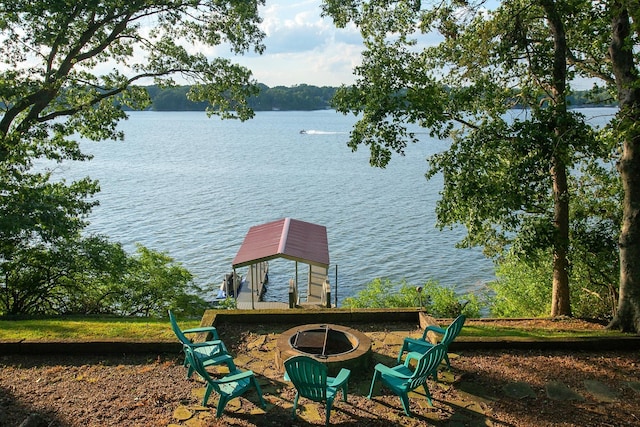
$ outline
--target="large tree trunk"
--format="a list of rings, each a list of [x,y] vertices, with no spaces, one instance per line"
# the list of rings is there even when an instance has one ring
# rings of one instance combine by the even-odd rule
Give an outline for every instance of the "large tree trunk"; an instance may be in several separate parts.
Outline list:
[[[553,281],[551,315],[552,317],[565,316],[571,316],[570,294],[567,256],[569,237],[569,202],[566,167],[563,162],[554,158],[552,171],[554,200],[554,217],[555,237],[553,255]]]
[[[611,2],[612,21],[612,40],[609,51],[618,92],[620,128],[623,147],[623,151],[618,166],[624,190],[623,213],[622,226],[619,240],[620,252],[620,286],[618,308],[609,328],[620,329],[627,332],[640,332],[640,131],[638,127],[640,120],[640,77],[634,63],[633,52],[629,40],[631,24],[626,2],[615,2]]]
[[[566,120],[564,119],[567,114],[566,98],[567,62],[567,47],[565,30],[562,17],[558,10],[555,1],[543,0],[541,4],[545,11],[554,42],[554,57],[552,81],[550,91],[554,96],[555,132],[558,143],[552,159],[551,173],[553,184],[554,212],[553,224],[555,231],[553,254],[553,279],[551,317],[571,316],[570,294],[567,256],[569,241],[569,194],[567,180],[566,149],[565,144],[561,143],[562,137],[566,132]]]

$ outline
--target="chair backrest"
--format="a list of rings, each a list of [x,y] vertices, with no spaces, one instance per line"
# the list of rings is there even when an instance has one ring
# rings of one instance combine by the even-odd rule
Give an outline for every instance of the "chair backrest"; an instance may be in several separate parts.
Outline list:
[[[444,346],[448,347],[449,344],[457,337],[461,330],[463,326],[466,319],[465,315],[461,314],[452,322],[446,330],[441,342]]]
[[[294,356],[284,361],[285,369],[289,378],[292,382],[300,395],[309,399],[316,401],[321,401],[326,400],[327,386],[327,367],[323,364],[314,359],[307,356]]]
[[[412,390],[424,384],[429,376],[438,368],[446,353],[446,349],[445,345],[441,343],[432,347],[418,359],[418,362],[411,378],[408,380],[409,384],[409,389]]]
[[[185,356],[188,362],[194,369],[205,381],[209,382],[213,382],[213,380],[208,373],[205,368],[201,360],[195,355],[194,350],[191,346],[187,345],[183,345],[184,353],[185,351]]]
[[[188,362],[194,369],[197,374],[204,380],[211,385],[218,394],[222,394],[219,382],[210,376],[202,362],[199,358],[195,355],[194,350],[191,346],[187,345],[183,345],[184,351]]]
[[[171,325],[173,331],[179,340],[184,344],[191,344],[191,341],[184,335],[182,331],[179,327],[175,318],[171,310],[168,310],[169,318]]]

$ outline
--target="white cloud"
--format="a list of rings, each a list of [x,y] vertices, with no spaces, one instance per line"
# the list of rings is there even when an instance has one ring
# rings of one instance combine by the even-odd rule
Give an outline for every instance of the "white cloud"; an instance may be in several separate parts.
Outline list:
[[[266,32],[265,44],[266,50],[261,56],[249,55],[235,59],[240,63],[250,68],[258,81],[269,86],[283,85],[288,86],[304,83],[321,86],[337,86],[352,83],[354,79],[352,72],[354,67],[359,64],[362,47],[362,41],[356,28],[352,26],[345,29],[336,28],[330,18],[321,17],[320,0],[293,1],[283,0],[275,3],[269,3],[260,11],[263,18],[262,30]]]
[[[300,84],[308,84],[320,86],[335,86],[352,83],[354,79],[352,72],[353,68],[360,62],[360,49],[351,45],[336,44],[311,51],[289,52],[274,54],[266,54],[260,57],[247,57],[239,58],[238,61],[252,70],[256,79],[260,82],[272,87],[280,85],[289,86]]]
[[[305,0],[301,1],[283,0],[271,1],[259,11],[263,21],[260,28],[267,34],[264,42],[266,49],[262,56],[252,51],[239,56],[231,52],[229,45],[209,46],[184,44],[189,52],[203,54],[209,58],[224,57],[249,68],[258,82],[271,86],[291,86],[299,84],[307,84],[321,86],[337,86],[354,82],[353,68],[360,63],[361,53],[363,46],[359,31],[353,26],[343,29],[337,29],[330,18],[321,17],[321,0]],[[107,72],[114,68],[123,69],[110,61],[95,68],[97,72]],[[183,81],[177,76],[176,80],[181,83],[188,83]],[[152,84],[149,80],[142,84]]]

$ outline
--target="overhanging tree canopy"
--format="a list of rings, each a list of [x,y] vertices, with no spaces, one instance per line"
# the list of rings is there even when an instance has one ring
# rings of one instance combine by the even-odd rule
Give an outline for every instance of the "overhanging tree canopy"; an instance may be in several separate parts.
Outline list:
[[[247,119],[253,114],[245,99],[258,90],[251,72],[227,59],[207,56],[203,53],[220,44],[238,54],[254,49],[258,54],[264,49],[257,8],[263,0],[193,0],[71,1],[15,0],[0,3],[0,270],[0,291],[13,297],[20,287],[42,285],[43,292],[56,292],[62,280],[56,275],[44,275],[44,283],[36,284],[26,276],[18,260],[28,260],[45,252],[65,255],[60,249],[77,243],[89,212],[97,202],[88,198],[99,191],[97,183],[87,178],[70,184],[64,181],[51,182],[49,172],[42,167],[69,160],[88,160],[78,146],[79,136],[90,140],[123,139],[116,123],[126,117],[123,106],[141,110],[149,105],[147,91],[133,84],[148,82],[171,87],[177,78],[192,86],[188,95],[191,100],[209,102],[208,114]]]
[[[366,47],[362,65],[354,70],[359,77],[354,86],[341,88],[334,100],[337,110],[359,114],[348,144],[355,150],[361,145],[369,146],[371,165],[385,166],[394,152],[402,153],[407,143],[419,140],[405,126],[413,122],[429,129],[430,135],[453,140],[450,149],[429,159],[432,167],[427,176],[443,172],[445,185],[437,209],[439,225],[465,224],[469,233],[462,245],[483,245],[493,255],[509,247],[551,249],[553,258],[553,294],[552,315],[570,315],[567,253],[570,248],[569,229],[570,172],[579,161],[596,159],[603,151],[580,115],[569,110],[566,103],[572,77],[586,68],[606,73],[607,67],[592,63],[598,43],[582,44],[591,32],[589,16],[602,16],[603,4],[580,0],[560,1],[501,1],[492,12],[483,7],[486,2],[446,1],[437,2],[368,0],[324,0],[324,10],[340,27],[352,21],[359,27]],[[438,31],[443,40],[435,45],[418,45],[418,34]],[[512,121],[504,117],[512,107],[522,108]],[[600,21],[595,34],[602,34]]]

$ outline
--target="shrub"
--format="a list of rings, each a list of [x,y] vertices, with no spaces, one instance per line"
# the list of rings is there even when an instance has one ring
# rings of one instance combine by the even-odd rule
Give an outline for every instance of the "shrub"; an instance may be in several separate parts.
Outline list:
[[[217,309],[232,310],[237,308],[237,303],[236,299],[227,296],[224,300],[221,301],[216,305],[213,307]]]
[[[526,258],[520,258],[510,253],[499,263],[496,270],[498,280],[488,285],[493,293],[490,304],[491,315],[498,317],[547,317],[551,310],[552,275],[551,256],[542,251],[538,254],[528,254]],[[589,263],[589,259],[585,253],[574,250],[570,266],[570,302],[573,316],[581,318],[609,319],[616,304],[616,272],[611,268],[596,268]],[[595,267],[600,264],[594,262]]]
[[[106,314],[113,314],[129,316],[164,316],[169,307],[181,316],[199,315],[209,306],[200,296],[204,291],[192,283],[192,274],[166,254],[154,251],[139,245],[136,254],[130,255],[125,252],[120,244],[111,242],[105,236],[90,236],[49,244],[31,245],[14,251],[11,259],[4,259],[0,266],[0,315]]]
[[[473,294],[457,295],[455,289],[444,287],[433,281],[428,281],[421,287],[416,287],[403,280],[398,283],[394,283],[388,278],[376,278],[354,296],[346,298],[343,302],[343,306],[349,308],[392,308],[415,307],[424,307],[427,312],[436,317],[456,317],[462,313],[470,317],[479,317],[483,305],[479,298]]]
[[[436,317],[454,318],[464,313],[468,318],[475,318],[479,317],[484,304],[480,300],[477,295],[470,293],[459,295],[455,292],[455,288],[450,288],[442,286],[434,281],[427,281],[423,287],[422,293],[426,295],[428,299],[426,307],[429,313]]]
[[[359,291],[355,296],[346,298],[342,305],[349,308],[379,308],[402,307],[416,307],[419,303],[419,299],[418,292],[410,287],[404,280],[399,283],[393,283],[389,278],[375,278],[372,282],[368,283],[363,290]]]
[[[491,314],[496,317],[542,317],[550,314],[551,304],[551,272],[550,257],[540,258],[540,262],[526,263],[513,256],[509,256],[498,264],[496,270],[497,280],[489,285],[493,293],[490,305]]]

